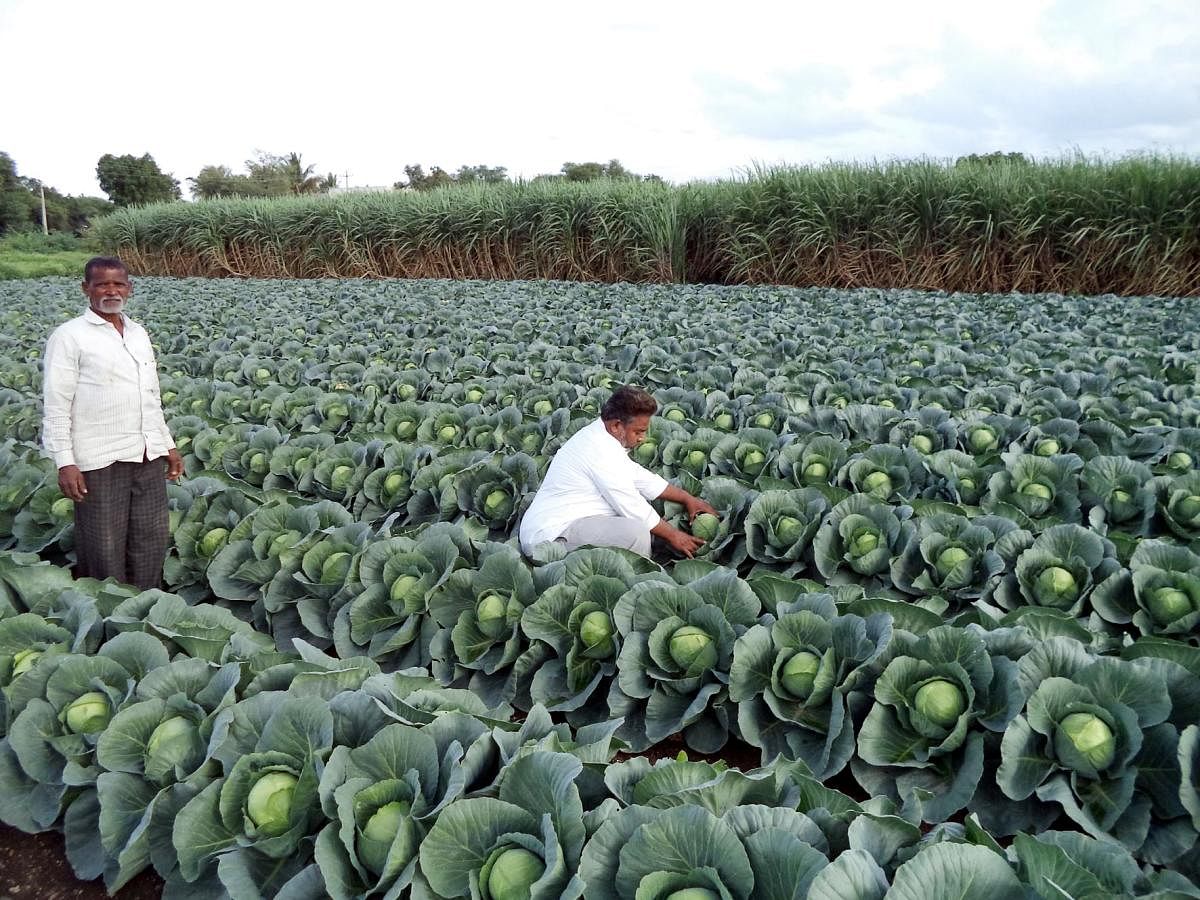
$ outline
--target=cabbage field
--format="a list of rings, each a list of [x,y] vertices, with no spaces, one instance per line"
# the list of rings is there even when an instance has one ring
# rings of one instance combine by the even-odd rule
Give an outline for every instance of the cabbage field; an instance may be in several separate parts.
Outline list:
[[[75,874],[117,889],[149,866],[165,879],[164,897],[596,898],[600,900],[906,900],[1200,896],[1200,309],[1194,299],[534,282],[142,279],[129,308],[155,340],[167,417],[188,475],[169,489],[173,538],[162,592],[71,578],[72,509],[39,451],[41,352],[51,327],[83,309],[77,282],[51,279],[0,284],[0,821],[28,832],[61,830]],[[516,550],[516,527],[557,447],[595,416],[614,385],[631,382],[653,391],[661,406],[635,458],[717,507],[696,560],[544,545],[529,561]]]

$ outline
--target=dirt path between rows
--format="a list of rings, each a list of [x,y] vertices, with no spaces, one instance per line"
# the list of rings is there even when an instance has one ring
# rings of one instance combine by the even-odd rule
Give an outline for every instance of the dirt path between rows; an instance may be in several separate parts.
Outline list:
[[[77,880],[66,858],[63,837],[54,831],[32,836],[0,823],[0,900],[97,900],[108,897],[102,881],[84,882]],[[114,896],[119,900],[157,900],[161,895],[163,882],[151,868],[137,876]]]

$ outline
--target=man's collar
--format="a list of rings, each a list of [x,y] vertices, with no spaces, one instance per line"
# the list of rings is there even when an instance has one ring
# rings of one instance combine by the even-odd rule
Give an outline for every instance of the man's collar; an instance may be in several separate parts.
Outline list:
[[[108,320],[96,313],[89,305],[85,310],[83,316],[90,324],[99,325],[111,324]],[[121,315],[123,322],[127,327],[132,322],[122,311]]]

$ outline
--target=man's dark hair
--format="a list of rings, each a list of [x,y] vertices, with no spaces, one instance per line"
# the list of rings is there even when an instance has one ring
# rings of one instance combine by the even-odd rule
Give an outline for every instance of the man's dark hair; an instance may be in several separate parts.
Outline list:
[[[627,385],[617,388],[601,408],[601,420],[606,421],[617,421],[627,425],[635,417],[655,414],[657,407],[657,402],[648,392],[636,387]]]
[[[85,282],[90,282],[93,274],[97,270],[116,269],[122,271],[128,278],[129,272],[127,267],[118,257],[101,256],[97,256],[88,260],[84,268],[84,278]]]

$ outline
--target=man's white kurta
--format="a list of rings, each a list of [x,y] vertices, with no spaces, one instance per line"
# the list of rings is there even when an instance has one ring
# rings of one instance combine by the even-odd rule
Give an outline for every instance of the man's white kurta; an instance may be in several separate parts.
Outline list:
[[[44,396],[43,447],[58,467],[75,464],[83,471],[97,470],[116,462],[139,462],[164,456],[175,445],[164,420],[155,356],[146,330],[132,320],[124,318],[124,337],[114,326],[89,308],[84,314],[59,326],[48,340],[44,362]]]
[[[617,439],[607,432],[602,420],[596,420],[573,435],[555,454],[545,477],[521,523],[519,537],[522,548],[528,553],[536,544],[557,539],[575,521],[594,516],[621,516],[642,522],[648,531],[657,525],[661,518],[647,501],[660,496],[670,483],[636,463]]]

